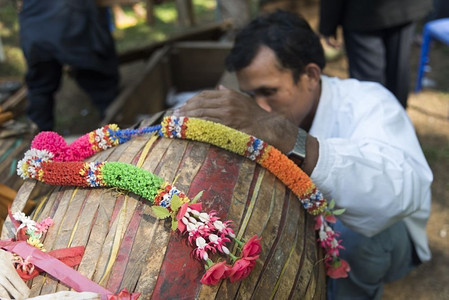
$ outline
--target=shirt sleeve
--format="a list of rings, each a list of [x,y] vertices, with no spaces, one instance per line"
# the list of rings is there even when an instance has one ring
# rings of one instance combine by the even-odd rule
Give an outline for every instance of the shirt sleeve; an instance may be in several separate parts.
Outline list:
[[[432,180],[432,173],[425,159],[412,125],[404,111],[394,101],[398,101],[387,92],[383,92],[372,97],[385,97],[381,101],[366,99],[362,105],[349,107],[346,113],[341,113],[334,126],[341,126],[339,137],[318,137],[319,145],[319,159],[311,177],[315,184],[324,194],[328,200],[335,199],[336,207],[347,209],[340,217],[343,223],[354,230],[367,236],[373,236],[397,221],[411,215],[420,210],[430,202],[430,187]]]

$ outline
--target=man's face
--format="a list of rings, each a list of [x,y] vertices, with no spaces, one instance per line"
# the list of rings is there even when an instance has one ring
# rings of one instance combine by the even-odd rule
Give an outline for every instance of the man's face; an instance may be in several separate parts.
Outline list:
[[[292,71],[284,68],[280,65],[274,52],[268,47],[262,46],[249,66],[241,70],[236,73],[240,90],[245,93],[251,96],[261,108],[269,112],[274,112],[279,114],[298,125],[300,125],[309,114],[313,112],[316,95],[310,85],[306,74],[301,74],[298,81],[295,83],[293,78]]]

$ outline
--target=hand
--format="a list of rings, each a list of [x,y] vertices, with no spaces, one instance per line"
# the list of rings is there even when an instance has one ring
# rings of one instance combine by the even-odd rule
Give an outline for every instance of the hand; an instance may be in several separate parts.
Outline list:
[[[13,265],[13,258],[12,254],[4,250],[0,249],[0,297],[8,299],[12,296],[12,299],[25,299],[29,297],[30,290],[17,273]]]
[[[236,91],[220,86],[218,90],[211,90],[203,91],[190,99],[174,113],[180,116],[195,117],[223,124],[261,139],[269,144],[274,146],[285,153],[291,150],[296,140],[297,126],[281,116],[274,113],[270,113],[259,107],[253,99]]]

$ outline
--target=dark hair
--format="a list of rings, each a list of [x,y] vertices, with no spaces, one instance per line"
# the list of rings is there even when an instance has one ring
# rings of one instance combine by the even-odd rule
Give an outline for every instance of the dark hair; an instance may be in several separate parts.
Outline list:
[[[285,11],[278,10],[273,13],[267,15],[263,15],[253,20],[238,33],[236,37],[234,46],[230,53],[227,57],[225,63],[228,71],[238,71],[248,66],[253,60],[261,46],[266,46],[274,51],[282,67],[292,70],[294,80],[297,81],[300,74],[304,72],[304,67],[309,63],[316,63],[322,70],[325,65],[325,59],[323,50],[319,38],[313,31],[305,19],[296,14]]]

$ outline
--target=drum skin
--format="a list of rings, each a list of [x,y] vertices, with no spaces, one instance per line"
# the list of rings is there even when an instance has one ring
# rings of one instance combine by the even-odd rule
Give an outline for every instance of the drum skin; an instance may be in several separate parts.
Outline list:
[[[155,219],[148,201],[133,194],[111,188],[94,188],[56,187],[42,199],[33,216],[36,221],[51,216],[55,222],[44,238],[44,248],[49,250],[82,245],[86,246],[84,256],[78,268],[79,272],[113,292],[117,292],[123,288],[141,293],[141,299],[325,299],[325,274],[321,251],[317,244],[313,216],[308,215],[302,207],[296,196],[269,172],[248,159],[204,143],[163,138],[150,142],[149,136],[139,136],[126,143],[98,154],[87,160],[92,161],[119,161],[133,164],[156,174],[171,183],[176,179],[174,185],[192,199],[198,192],[203,191],[201,199],[204,211],[216,210],[221,220],[232,220],[236,236],[247,240],[255,234],[261,236],[262,251],[255,267],[249,277],[240,282],[230,283],[227,279],[215,286],[201,285],[200,280],[205,271],[202,263],[192,257],[192,247],[186,243],[188,238],[170,230],[171,221]],[[41,275],[31,281],[31,296],[46,294],[69,289],[49,276]],[[27,180],[19,192],[15,202],[24,201],[32,192],[35,181]],[[12,229],[5,223],[3,238]]]

